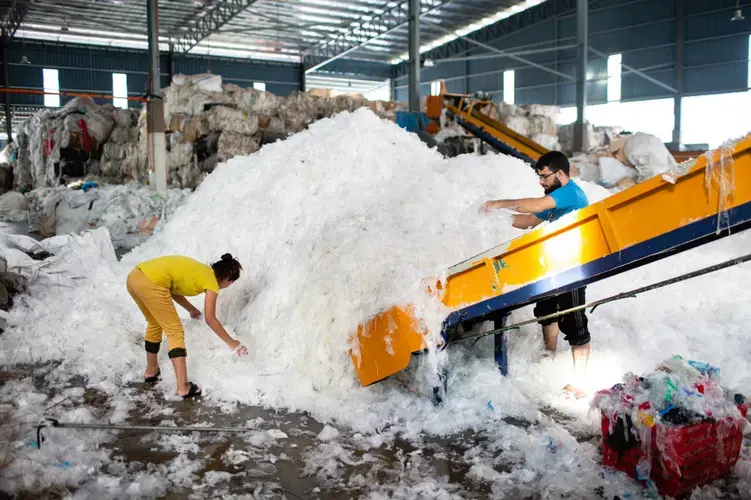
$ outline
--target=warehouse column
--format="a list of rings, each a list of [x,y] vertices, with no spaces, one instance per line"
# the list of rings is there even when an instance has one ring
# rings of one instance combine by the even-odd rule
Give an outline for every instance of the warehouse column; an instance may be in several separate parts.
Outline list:
[[[682,102],[684,71],[684,51],[685,29],[684,6],[684,0],[676,0],[676,27],[675,50],[675,84],[676,94],[674,98],[674,125],[672,142],[677,151],[682,141],[681,134],[682,106]]]
[[[420,40],[420,29],[419,25],[420,9],[420,0],[409,0],[409,31],[408,35],[409,55],[408,99],[409,107],[410,112],[420,112],[420,78],[419,71],[420,55],[419,50]]]
[[[300,68],[300,91],[305,93],[306,89],[306,78],[305,65],[301,63]]]
[[[158,16],[157,0],[148,0],[147,9],[149,56],[149,75],[150,79],[147,105],[148,165],[150,182],[160,194],[166,192],[167,178],[163,103],[161,93],[159,55]]]
[[[171,85],[174,74],[174,47],[171,42],[169,45],[168,57],[167,62],[168,62],[167,66],[168,70],[168,77],[167,86]]]
[[[586,146],[585,133],[586,85],[587,54],[588,48],[588,0],[577,0],[577,50],[576,73],[576,94],[577,120],[575,125],[574,146],[574,151],[583,151]]]
[[[6,90],[3,94],[4,115],[6,123],[6,130],[8,142],[12,141],[12,116],[9,103],[10,99],[9,95],[7,91],[9,87],[9,81],[7,55],[7,40],[3,39],[0,43],[2,46],[3,81],[3,86]]]

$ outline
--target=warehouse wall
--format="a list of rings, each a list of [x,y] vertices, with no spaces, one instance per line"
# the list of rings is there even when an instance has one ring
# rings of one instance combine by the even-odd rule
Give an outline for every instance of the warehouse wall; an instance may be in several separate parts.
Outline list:
[[[589,46],[607,54],[622,53],[622,64],[643,70],[650,76],[671,86],[675,84],[675,44],[677,3],[683,1],[685,17],[684,95],[712,94],[747,90],[748,84],[749,34],[751,30],[751,4],[747,1],[741,2],[747,20],[731,23],[736,0],[599,0],[590,2],[589,29]],[[449,92],[489,91],[497,98],[503,93],[503,70],[515,70],[515,99],[517,103],[542,103],[569,106],[574,104],[574,82],[537,68],[503,57],[488,59],[445,63],[421,70],[421,95],[429,95],[431,80],[445,79]],[[509,52],[542,47],[564,46],[575,43],[576,25],[575,12],[543,21],[492,41],[490,45]],[[629,101],[671,97],[671,92],[623,68],[622,101]],[[600,58],[589,52],[587,94],[589,104],[606,103],[606,58]],[[572,77],[575,70],[575,50],[569,49],[521,56]],[[407,76],[396,78],[396,99],[407,100]],[[489,54],[485,49],[466,44],[466,55]]]
[[[127,73],[128,95],[137,96],[145,94],[148,71],[147,51],[129,49],[125,50],[69,44],[54,44],[24,40],[17,40],[10,43],[7,49],[9,68],[9,84],[10,88],[43,89],[42,68],[58,69],[60,90],[67,91],[112,94],[112,72]],[[266,90],[279,95],[288,95],[293,91],[300,89],[300,65],[285,63],[271,63],[238,59],[175,54],[173,58],[174,73],[193,74],[207,72],[222,75],[224,81],[246,87],[251,86],[253,82],[266,82]],[[43,95],[10,94],[10,103],[21,105],[43,105]],[[168,85],[169,66],[167,54],[161,53],[161,64],[162,86]],[[131,101],[130,106],[139,106],[138,102]],[[20,62],[25,55],[28,64]],[[62,97],[63,104],[69,98]]]

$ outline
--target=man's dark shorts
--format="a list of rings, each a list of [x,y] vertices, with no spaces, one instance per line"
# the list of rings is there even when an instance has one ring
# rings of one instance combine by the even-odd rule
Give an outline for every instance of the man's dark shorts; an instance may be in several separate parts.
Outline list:
[[[590,334],[588,328],[588,321],[584,308],[555,318],[539,322],[541,325],[546,326],[558,321],[560,332],[565,335],[565,339],[572,346],[582,346],[590,343]],[[534,310],[535,317],[539,318],[578,306],[586,304],[585,295],[585,287],[544,299],[538,302]]]

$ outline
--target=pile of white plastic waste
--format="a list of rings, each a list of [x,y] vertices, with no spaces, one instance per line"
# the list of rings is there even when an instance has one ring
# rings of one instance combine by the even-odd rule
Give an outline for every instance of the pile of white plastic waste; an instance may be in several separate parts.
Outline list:
[[[518,133],[533,140],[548,149],[553,150],[560,149],[558,134],[557,118],[560,111],[558,106],[535,104],[517,106],[500,101],[499,108],[501,121],[507,126]]]
[[[18,147],[18,159],[15,170],[14,186],[25,190],[59,185],[66,179],[83,177],[88,174],[99,175],[105,180],[120,182],[127,178],[140,180],[139,172],[145,171],[145,158],[138,155],[138,131],[134,128],[138,118],[139,110],[119,109],[110,104],[98,105],[89,97],[77,97],[67,102],[62,108],[41,110],[25,121],[17,135]]]
[[[561,108],[556,106],[535,104],[518,106],[501,101],[497,106],[492,106],[483,112],[491,118],[500,122],[520,134],[551,150],[556,150],[560,149],[558,138],[558,128],[556,120]],[[485,151],[477,146],[467,146],[476,139],[447,115],[444,109],[439,120],[440,130],[432,136],[439,146],[439,151],[450,157],[476,150]],[[491,98],[480,93],[478,97]]]
[[[606,143],[592,148],[586,152],[577,154],[571,157],[571,163],[578,171],[579,177],[590,182],[599,184],[614,191],[622,190],[672,169],[677,165],[676,160],[661,140],[654,135],[638,132],[634,134],[617,135],[613,130],[604,133],[607,138]]]
[[[63,187],[37,189],[27,194],[25,213],[28,217],[30,233],[37,233],[44,237],[80,233],[84,231],[106,226],[110,234],[115,248],[133,248],[149,237],[158,226],[170,217],[184,201],[191,191],[187,189],[168,189],[166,195],[162,196],[145,186],[133,182],[125,185],[107,185],[86,190]],[[7,193],[0,197],[0,207],[6,197],[13,196],[13,202],[18,201],[18,193]],[[20,203],[11,213],[15,215],[20,211]]]
[[[609,146],[612,141],[623,132],[623,128],[616,126],[597,126],[589,122],[585,122],[585,127],[584,140],[582,150],[586,152]],[[575,122],[558,127],[558,137],[560,145],[560,150],[570,156],[582,152],[574,147]]]
[[[26,291],[33,292],[38,290],[74,288],[89,278],[91,273],[103,262],[115,263],[117,260],[107,227],[102,227],[89,231],[78,234],[56,236],[40,241],[25,235],[0,235],[0,257],[7,271],[23,277]]]
[[[382,118],[395,119],[397,109],[405,109],[405,105],[394,102],[368,101],[358,94],[331,96],[327,91],[295,92],[284,98],[268,92],[223,83],[220,75],[201,74],[192,76],[174,75],[172,83],[164,92],[165,106],[165,121],[168,125],[167,148],[168,176],[170,183],[193,188],[220,163],[235,156],[250,154],[258,150],[265,137],[275,138],[302,131],[313,121],[331,116],[342,111],[352,111],[366,105]],[[147,138],[145,129],[146,121],[141,119],[141,147],[145,151]]]
[[[381,117],[394,120],[397,110],[406,110],[406,104],[387,101],[368,101],[359,94],[331,96],[327,91],[293,92],[290,96],[280,97],[268,92],[223,83],[220,75],[201,74],[191,76],[175,75],[170,86],[163,90],[166,133],[168,184],[175,187],[194,188],[219,164],[235,156],[250,154],[258,150],[264,140],[271,140],[304,130],[312,121],[367,106]],[[59,109],[40,111],[26,121],[18,135],[18,160],[15,173],[15,187],[25,190],[56,186],[74,179],[91,176],[108,183],[147,182],[147,141],[145,109],[119,109],[110,104],[99,106],[91,98],[79,97],[71,100]]]

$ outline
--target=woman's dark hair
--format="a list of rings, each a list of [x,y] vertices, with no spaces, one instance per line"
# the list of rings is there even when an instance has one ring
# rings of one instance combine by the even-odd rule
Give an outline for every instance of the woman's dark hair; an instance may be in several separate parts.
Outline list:
[[[240,278],[241,265],[231,254],[227,253],[222,255],[220,260],[212,264],[212,267],[215,273],[217,281],[227,280],[233,282]]]

